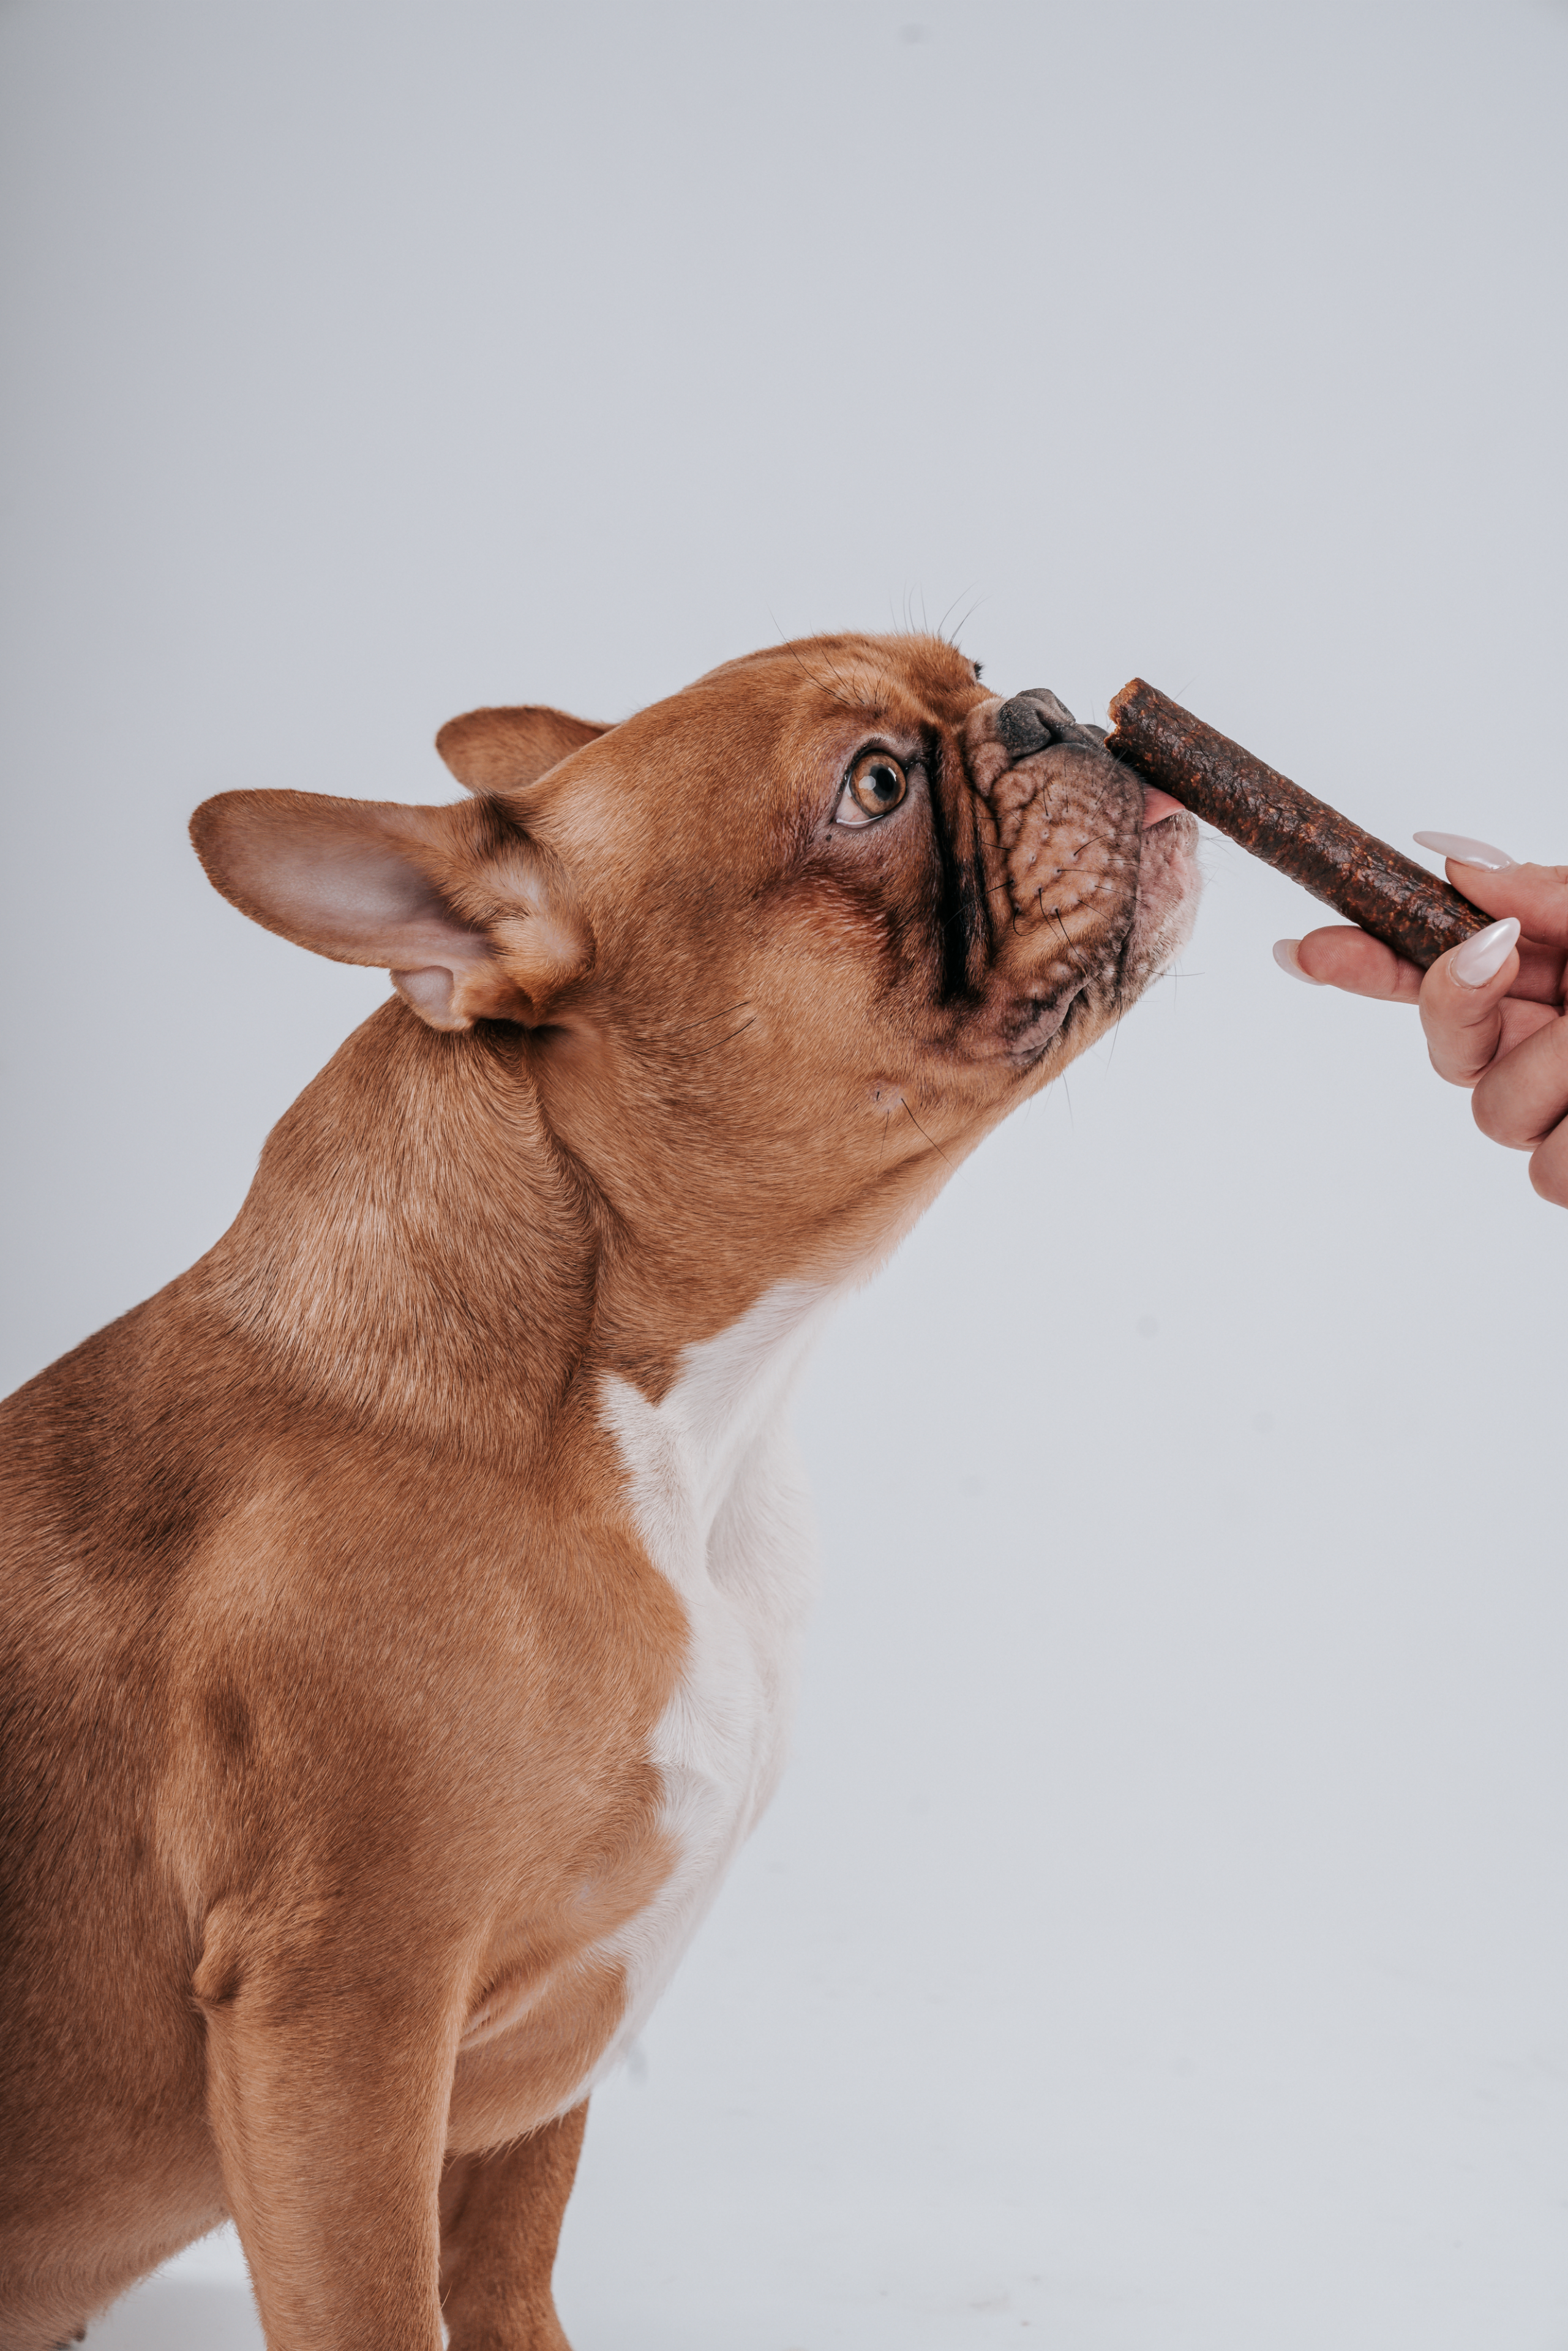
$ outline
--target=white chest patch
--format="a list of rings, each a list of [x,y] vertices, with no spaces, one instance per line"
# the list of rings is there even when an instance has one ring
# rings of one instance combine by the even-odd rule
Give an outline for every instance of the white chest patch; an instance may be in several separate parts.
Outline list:
[[[581,2095],[618,2064],[667,1982],[737,1851],[773,1794],[782,1766],[796,1685],[800,1638],[816,1583],[815,1542],[800,1464],[787,1418],[789,1392],[834,1295],[808,1284],[784,1283],[767,1294],[729,1331],[685,1352],[679,1379],[657,1406],[622,1379],[606,1379],[601,1402],[625,1463],[633,1515],[648,1554],[682,1599],[690,1625],[686,1671],[655,1730],[652,1755],[664,1782],[662,1823],[678,1859],[655,1899],[616,1936],[610,1952],[625,1967],[628,1994],[624,2021]]]

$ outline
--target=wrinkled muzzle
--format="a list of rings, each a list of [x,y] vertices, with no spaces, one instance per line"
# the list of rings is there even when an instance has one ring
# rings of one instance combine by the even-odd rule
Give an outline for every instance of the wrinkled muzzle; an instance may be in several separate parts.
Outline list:
[[[1125,994],[1122,965],[1137,904],[1144,802],[1139,778],[1106,754],[1095,731],[1081,725],[1049,689],[1034,689],[975,707],[965,723],[964,748],[989,909],[998,1014],[1007,1051],[1026,1060],[1038,1059],[1081,1002],[1113,1018]]]

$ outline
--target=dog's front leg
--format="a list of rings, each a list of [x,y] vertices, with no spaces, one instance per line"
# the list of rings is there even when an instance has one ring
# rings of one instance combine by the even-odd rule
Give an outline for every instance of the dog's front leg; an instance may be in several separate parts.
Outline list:
[[[453,2351],[570,2351],[552,2302],[551,2279],[559,2231],[576,2170],[587,2114],[587,2101],[511,2146],[486,2155],[455,2157],[448,2163],[441,2189],[441,2296]]]
[[[204,1961],[195,1987],[207,2020],[207,2105],[230,2204],[250,2270],[269,2351],[441,2351],[438,2196],[462,2000],[398,1983],[395,1960],[378,1971],[317,1949],[308,1962],[219,1970]]]

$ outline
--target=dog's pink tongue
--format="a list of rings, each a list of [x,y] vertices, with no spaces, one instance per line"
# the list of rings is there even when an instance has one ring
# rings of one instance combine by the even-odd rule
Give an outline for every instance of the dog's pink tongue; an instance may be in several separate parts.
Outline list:
[[[1156,824],[1168,815],[1178,810],[1182,804],[1172,796],[1155,787],[1145,784],[1142,829],[1146,830]]]

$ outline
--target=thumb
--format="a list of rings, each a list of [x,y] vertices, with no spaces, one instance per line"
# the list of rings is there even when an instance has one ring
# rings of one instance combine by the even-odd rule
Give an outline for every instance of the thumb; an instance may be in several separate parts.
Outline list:
[[[1440,1076],[1456,1084],[1471,1088],[1495,1059],[1502,1034],[1503,1005],[1518,969],[1519,917],[1511,916],[1496,922],[1444,954],[1430,967],[1420,989],[1419,1010],[1433,1066]]]

